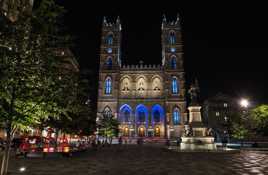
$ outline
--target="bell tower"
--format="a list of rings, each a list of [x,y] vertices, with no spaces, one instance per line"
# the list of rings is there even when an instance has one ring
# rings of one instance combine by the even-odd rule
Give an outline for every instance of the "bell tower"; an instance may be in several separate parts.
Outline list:
[[[119,76],[120,69],[121,65],[121,25],[119,17],[114,21],[109,20],[105,17],[103,18],[102,27],[101,40],[99,70],[99,75],[98,108],[98,115],[100,116],[105,113],[109,113],[115,117],[117,117],[118,92]]]
[[[111,70],[118,69],[121,65],[121,26],[119,17],[117,17],[116,22],[108,22],[106,17],[103,18],[102,29],[101,41],[100,60],[100,68],[104,70]]]
[[[166,112],[166,132],[168,137],[173,137],[182,135],[184,131],[184,124],[187,120],[186,101],[185,92],[185,75],[183,65],[183,47],[182,34],[179,16],[177,15],[176,20],[168,20],[164,14],[162,21],[162,32],[161,36],[162,52],[162,65],[164,72],[165,76],[165,80]]]
[[[183,71],[183,43],[182,38],[181,27],[179,18],[178,14],[175,21],[167,21],[167,19],[165,15],[163,15],[162,28],[162,36],[161,34],[162,42],[162,65],[166,68],[164,69],[173,70],[178,70]]]

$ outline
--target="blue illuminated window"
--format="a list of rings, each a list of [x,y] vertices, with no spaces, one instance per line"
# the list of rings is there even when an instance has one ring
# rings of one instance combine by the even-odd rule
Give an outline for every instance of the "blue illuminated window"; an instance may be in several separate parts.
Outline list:
[[[176,48],[172,47],[171,49],[170,47],[170,51],[173,53],[176,52]]]
[[[164,116],[164,111],[161,105],[157,104],[156,103],[153,107],[152,105],[152,113],[153,121],[157,123],[158,122],[162,121]]]
[[[120,109],[119,120],[122,122],[128,122],[132,121],[131,116],[131,114],[132,110],[130,106],[126,104],[125,104],[121,106]]]
[[[174,94],[178,94],[178,85],[177,78],[174,77],[172,80],[172,93]]]
[[[107,48],[107,53],[112,53],[112,48]]]
[[[173,32],[170,32],[169,37],[169,44],[175,44],[176,43],[176,39],[175,32],[171,31]]]
[[[172,69],[176,69],[177,66],[176,62],[176,58],[174,56],[171,61],[171,65]]]
[[[173,123],[174,125],[178,125],[180,122],[180,115],[178,109],[175,109],[173,112]]]
[[[105,94],[111,94],[112,88],[112,84],[111,79],[112,78],[108,77],[105,82]]]
[[[145,116],[146,118],[145,111],[139,111],[138,114],[138,118],[139,122],[145,122]]]
[[[109,34],[106,39],[106,43],[109,45],[112,45],[113,43],[113,35],[111,34]]]
[[[160,122],[160,112],[158,111],[154,111],[153,115],[154,117],[154,122]]]
[[[129,122],[130,118],[130,112],[126,110],[124,113],[124,116],[125,122]]]
[[[137,106],[136,109],[136,113],[135,111],[136,117],[136,121],[139,122],[147,122],[148,120],[148,115],[149,117],[148,112],[148,111],[146,107],[143,105],[141,104]]]

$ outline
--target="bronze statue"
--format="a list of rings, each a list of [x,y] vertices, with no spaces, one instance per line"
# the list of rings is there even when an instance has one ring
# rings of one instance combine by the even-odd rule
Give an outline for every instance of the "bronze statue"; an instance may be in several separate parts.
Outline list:
[[[198,104],[198,97],[199,91],[199,87],[197,79],[196,79],[194,83],[192,84],[191,85],[189,90],[188,91],[189,95],[190,93],[191,104]]]

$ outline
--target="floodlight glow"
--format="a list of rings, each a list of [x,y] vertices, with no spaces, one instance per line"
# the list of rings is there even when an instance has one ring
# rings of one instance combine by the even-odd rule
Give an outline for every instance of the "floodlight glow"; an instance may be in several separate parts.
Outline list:
[[[26,167],[21,167],[20,166],[19,171],[22,172],[26,171]]]

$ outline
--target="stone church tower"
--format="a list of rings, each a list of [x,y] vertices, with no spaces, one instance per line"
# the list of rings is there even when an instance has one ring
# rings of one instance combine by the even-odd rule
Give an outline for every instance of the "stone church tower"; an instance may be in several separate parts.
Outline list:
[[[187,120],[185,89],[185,77],[183,65],[183,46],[181,28],[178,16],[175,21],[168,21],[163,16],[161,39],[162,37],[162,64],[160,65],[129,65],[121,65],[120,49],[121,43],[121,26],[119,18],[114,23],[108,22],[104,18],[102,27],[99,76],[98,107],[98,118],[106,115],[113,115],[120,123],[120,136],[131,137],[174,138],[182,135],[184,131],[184,124]]]

